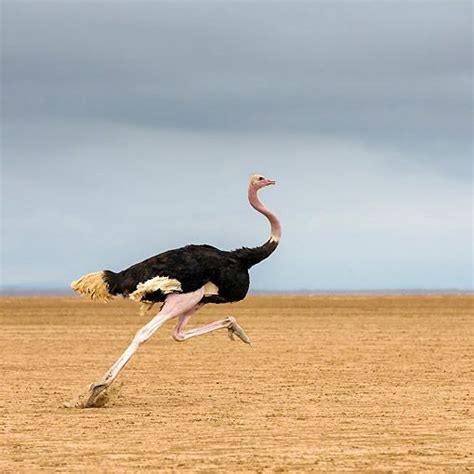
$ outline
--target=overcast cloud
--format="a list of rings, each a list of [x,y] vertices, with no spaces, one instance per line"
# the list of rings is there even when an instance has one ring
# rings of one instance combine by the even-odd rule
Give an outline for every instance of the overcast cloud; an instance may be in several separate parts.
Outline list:
[[[258,290],[428,288],[466,289],[472,287],[472,2],[42,2],[2,2],[2,284],[4,288],[64,288],[79,274],[104,268],[119,270],[160,251],[190,243],[208,243],[227,249],[264,242],[269,226],[246,202],[247,177],[256,171],[279,181],[276,187],[262,191],[262,199],[282,218],[283,240],[276,254],[253,270],[252,287]]]

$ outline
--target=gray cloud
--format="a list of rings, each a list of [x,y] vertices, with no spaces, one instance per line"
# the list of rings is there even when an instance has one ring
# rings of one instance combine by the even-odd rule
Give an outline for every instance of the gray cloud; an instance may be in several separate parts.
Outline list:
[[[271,268],[281,268],[280,275],[259,267],[254,274],[256,288],[467,287],[470,283],[470,237],[472,77],[472,7],[470,2],[246,3],[84,2],[7,2],[2,3],[2,175],[4,280],[6,285],[61,286],[77,273],[101,264],[117,269],[157,251],[192,241],[207,242],[227,248],[260,242],[267,232],[263,220],[250,212],[245,201],[245,177],[259,170],[280,179],[281,185],[268,193],[268,200],[282,214],[286,239]]]
[[[142,125],[194,128],[261,130],[289,130],[315,132],[345,132],[377,137],[394,124],[425,136],[449,126],[452,132],[461,129],[465,133],[469,112],[471,63],[470,4],[416,3],[403,5],[366,3],[330,5],[326,3],[232,4],[204,3],[173,4],[152,2],[114,5],[110,3],[81,4],[39,3],[20,4],[7,2],[5,6],[4,59],[5,113],[95,117]]]

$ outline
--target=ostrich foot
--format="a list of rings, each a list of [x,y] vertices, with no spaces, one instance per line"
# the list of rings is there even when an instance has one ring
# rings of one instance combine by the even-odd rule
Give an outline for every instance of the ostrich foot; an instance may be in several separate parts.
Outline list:
[[[105,383],[98,383],[94,384],[90,384],[88,392],[83,402],[83,408],[87,408],[95,406],[100,396],[104,394],[104,392],[109,386]]]
[[[229,317],[230,324],[228,328],[228,333],[229,337],[231,340],[235,340],[235,335],[245,343],[247,344],[251,344],[251,343],[250,339],[242,328],[233,317]]]
[[[62,404],[63,407],[68,408],[90,408],[92,407],[97,408],[106,406],[110,400],[110,391],[108,389],[111,384],[101,383],[97,383],[95,384],[90,384],[74,396],[74,398],[69,401]],[[115,386],[115,393],[117,389]]]

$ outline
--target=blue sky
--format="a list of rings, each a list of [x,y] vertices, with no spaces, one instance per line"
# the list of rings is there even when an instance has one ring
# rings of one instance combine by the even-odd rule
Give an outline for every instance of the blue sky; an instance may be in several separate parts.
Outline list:
[[[2,170],[2,285],[4,289],[62,289],[82,273],[108,268],[117,271],[156,253],[190,243],[207,243],[226,249],[260,244],[268,237],[268,223],[246,203],[247,176],[260,172],[278,181],[277,186],[262,192],[262,200],[281,217],[284,237],[276,253],[251,271],[253,290],[467,289],[472,287],[472,9],[471,2],[87,2],[2,2],[2,7]]]

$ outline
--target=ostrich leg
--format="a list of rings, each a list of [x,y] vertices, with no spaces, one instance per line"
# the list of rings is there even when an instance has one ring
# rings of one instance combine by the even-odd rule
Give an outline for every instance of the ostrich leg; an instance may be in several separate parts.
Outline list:
[[[165,322],[189,311],[197,305],[204,295],[204,289],[202,288],[194,292],[183,294],[174,294],[168,295],[160,312],[144,326],[138,331],[131,343],[120,357],[106,373],[99,382],[91,385],[84,404],[85,407],[92,406],[95,401],[104,390],[109,387],[130,359],[138,349],[140,345],[147,341]]]
[[[245,343],[250,344],[250,340],[244,331],[233,317],[229,317],[203,326],[184,331],[184,326],[186,325],[190,318],[197,308],[197,306],[188,312],[183,314],[179,317],[179,321],[172,334],[173,337],[176,341],[181,342],[193,337],[202,335],[223,328],[228,328],[229,336],[234,341],[234,335],[240,338]]]

